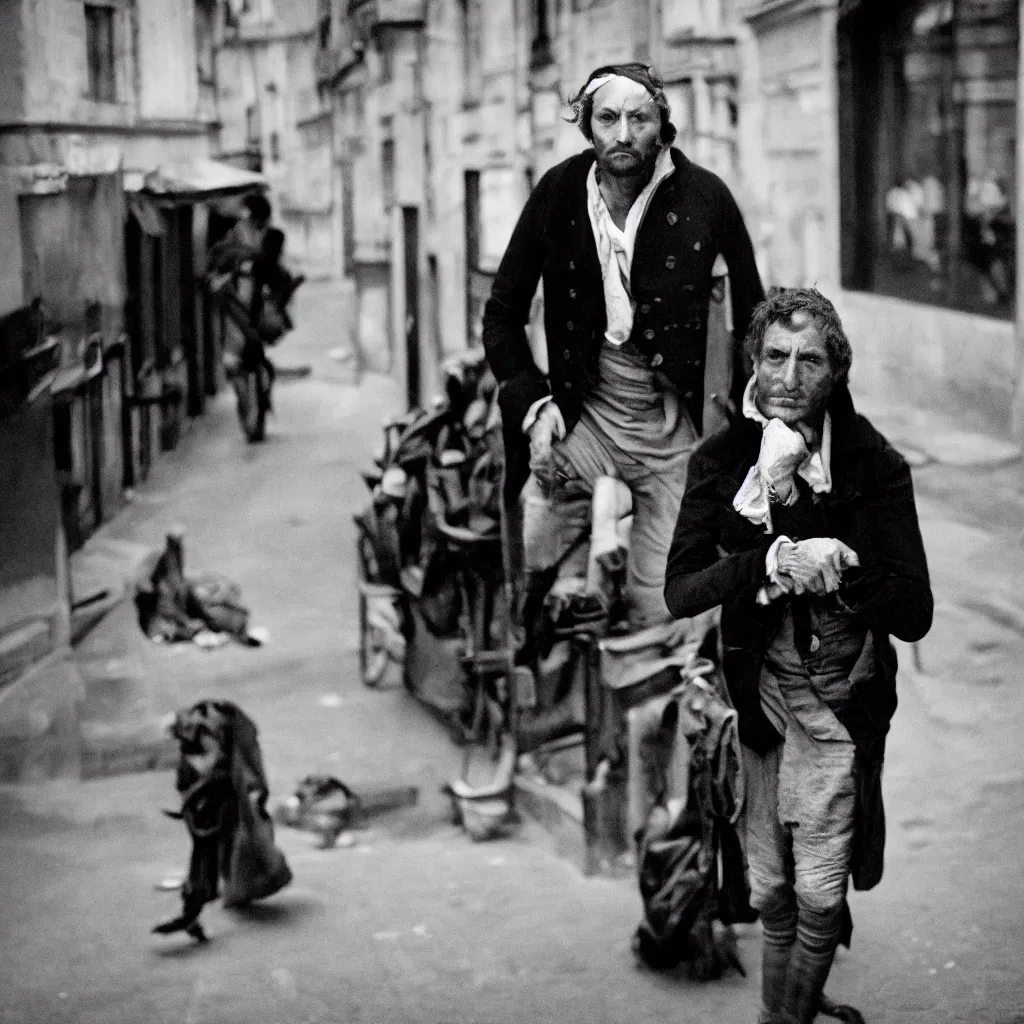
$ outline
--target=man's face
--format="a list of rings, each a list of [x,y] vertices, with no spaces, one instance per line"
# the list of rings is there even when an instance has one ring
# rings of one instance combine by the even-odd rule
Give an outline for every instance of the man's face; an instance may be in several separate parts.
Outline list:
[[[591,121],[594,147],[599,167],[603,173],[618,177],[629,177],[649,172],[660,150],[661,114],[651,94],[640,84],[621,77],[615,77],[595,92]]]
[[[800,313],[793,317],[790,327],[776,323],[768,327],[760,353],[754,367],[756,379],[755,391],[756,405],[768,419],[777,418],[793,429],[799,425],[819,427],[833,387],[833,375],[827,348],[816,327],[807,314]]]

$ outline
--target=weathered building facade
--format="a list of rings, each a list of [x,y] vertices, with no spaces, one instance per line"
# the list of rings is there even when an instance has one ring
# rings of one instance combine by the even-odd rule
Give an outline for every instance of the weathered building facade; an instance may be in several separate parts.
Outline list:
[[[744,4],[736,0],[487,0],[319,0],[318,81],[332,114],[334,216],[341,241],[342,270],[356,282],[357,336],[365,365],[402,374],[421,401],[433,392],[432,368],[445,353],[475,341],[491,277],[529,188],[546,169],[585,144],[564,118],[566,100],[593,67],[609,61],[648,59],[663,72],[683,150],[728,181],[744,210],[766,285],[817,284],[839,301],[858,352],[854,386],[883,400],[894,399],[949,415],[967,429],[1024,438],[1024,332],[1017,298],[1016,239],[1020,4],[1015,0],[770,0]]]
[[[598,64],[638,59],[652,61],[665,75],[683,148],[736,184],[738,75],[742,29],[730,0],[644,2],[537,0],[320,0],[318,74],[321,93],[330,104],[344,273],[355,281],[357,301],[356,333],[364,365],[405,377],[411,402],[424,401],[436,391],[438,366],[447,354],[479,341],[479,317],[501,254],[532,184],[552,165],[586,146],[578,131],[564,121],[565,100]]]
[[[1016,225],[1020,208],[1020,4],[1015,0],[765,0],[746,12],[755,39],[744,83],[740,120],[746,127],[741,160],[750,190],[748,213],[760,229],[766,284],[812,284],[838,295],[855,348],[854,388],[951,416],[965,427],[1024,442],[1024,323],[1019,295]]]
[[[216,125],[211,61],[216,0],[0,0],[0,222],[5,240],[0,267],[0,674],[0,690],[33,662],[67,642],[72,602],[91,596],[72,593],[67,559],[123,505],[125,489],[145,478],[158,453],[174,446],[189,417],[197,415],[218,384],[217,324],[201,285],[209,226],[218,200],[264,185],[262,178],[211,161]]]

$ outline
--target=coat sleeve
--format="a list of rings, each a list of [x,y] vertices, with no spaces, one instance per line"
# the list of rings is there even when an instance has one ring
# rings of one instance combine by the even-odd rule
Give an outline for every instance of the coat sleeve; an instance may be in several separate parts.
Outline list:
[[[744,344],[754,309],[765,297],[755,258],[753,247],[742,215],[730,191],[723,186],[720,207],[720,221],[723,226],[721,249],[728,266],[733,318],[734,352],[732,384],[730,397],[737,411],[741,410],[743,393],[749,374],[744,357]]]
[[[839,596],[848,609],[861,616],[870,628],[893,635],[906,642],[914,642],[925,636],[931,627],[934,606],[925,552],[917,515],[910,469],[896,451],[888,447],[882,452],[881,486],[870,496],[865,516],[868,525],[866,549],[857,553],[861,563],[860,569],[846,572]]]
[[[721,500],[718,484],[721,474],[713,459],[699,449],[691,459],[685,491],[668,557],[666,572],[665,599],[671,614],[677,618],[691,617],[716,606],[747,597],[751,600],[766,580],[765,557],[772,538],[767,537],[763,543],[752,549],[722,555],[720,546]]]
[[[483,343],[489,365],[499,384],[499,400],[504,422],[510,426],[521,424],[532,404],[551,392],[546,380],[534,361],[525,330],[543,264],[544,222],[551,177],[545,176],[531,194],[520,216],[500,264],[484,311],[483,324]]]

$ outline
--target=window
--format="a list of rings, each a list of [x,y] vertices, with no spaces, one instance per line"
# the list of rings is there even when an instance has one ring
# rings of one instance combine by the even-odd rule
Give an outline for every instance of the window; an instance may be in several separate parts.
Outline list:
[[[93,100],[110,103],[115,101],[114,7],[86,4],[84,8],[86,33],[86,45],[88,68],[88,96]]]
[[[483,88],[482,50],[483,40],[483,20],[481,0],[461,0],[463,29],[463,103],[467,106],[477,105],[481,101]]]
[[[381,159],[381,166],[382,178],[381,182],[383,203],[386,212],[390,212],[395,202],[395,147],[393,139],[386,139],[382,142]]]
[[[554,58],[551,49],[551,40],[549,31],[548,0],[533,0],[533,37],[531,47],[531,68],[540,68],[552,63]]]
[[[257,105],[249,105],[246,109],[246,141],[249,148],[260,149],[260,128],[259,111]]]
[[[327,49],[331,46],[332,28],[332,5],[331,0],[319,0],[318,5],[318,34],[319,48],[323,50]]]
[[[1017,0],[882,0],[864,1],[842,18],[840,34],[840,153],[843,218],[843,285],[1010,319],[1015,311],[1015,220],[1016,72],[1018,39]]]
[[[216,5],[210,0],[197,0],[195,7],[195,25],[197,72],[199,84],[212,85],[215,81],[215,31]]]

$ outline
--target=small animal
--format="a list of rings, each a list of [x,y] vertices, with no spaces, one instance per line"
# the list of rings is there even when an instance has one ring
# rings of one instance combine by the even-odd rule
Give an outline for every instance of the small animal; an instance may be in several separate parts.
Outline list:
[[[359,799],[346,784],[331,776],[314,774],[302,778],[293,795],[278,809],[281,823],[319,835],[321,849],[333,848],[341,834],[350,828],[360,806]]]

